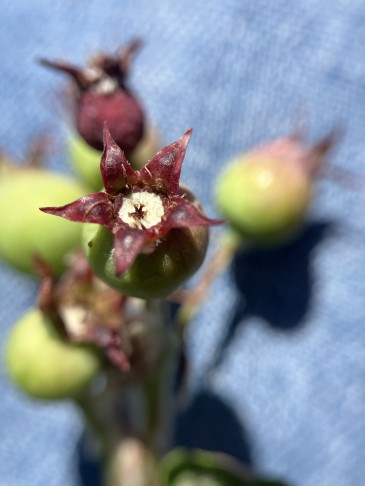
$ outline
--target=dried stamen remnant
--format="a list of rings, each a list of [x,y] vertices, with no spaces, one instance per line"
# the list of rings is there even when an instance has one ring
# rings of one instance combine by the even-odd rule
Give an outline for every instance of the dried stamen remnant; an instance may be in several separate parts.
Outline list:
[[[136,228],[150,228],[158,224],[162,221],[164,214],[164,209],[161,197],[156,194],[148,192],[135,192],[124,198],[121,209],[119,211],[119,218],[131,227]]]
[[[143,219],[146,213],[147,212],[143,211],[144,205],[142,204],[138,205],[135,205],[135,211],[131,213],[129,213],[127,214],[135,219]]]

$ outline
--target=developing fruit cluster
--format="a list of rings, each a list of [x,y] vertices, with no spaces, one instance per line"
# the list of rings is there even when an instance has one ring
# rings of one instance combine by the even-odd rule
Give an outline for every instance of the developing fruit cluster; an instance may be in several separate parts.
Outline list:
[[[38,208],[53,201],[63,205],[71,198],[79,197],[87,190],[84,185],[65,176],[52,173],[41,168],[25,167],[18,168],[3,161],[3,171],[0,177],[0,218],[2,226],[2,236],[0,240],[0,257],[12,266],[19,270],[34,275],[34,257],[40,256],[52,269],[55,274],[61,274],[65,267],[67,254],[73,251],[79,243],[81,235],[81,228],[67,221],[55,221],[40,212]]]
[[[153,128],[147,126],[142,106],[125,82],[131,61],[140,46],[140,40],[134,40],[114,56],[99,54],[91,58],[84,69],[62,61],[40,60],[43,65],[67,74],[72,80],[73,119],[78,135],[70,138],[69,149],[74,166],[84,182],[77,182],[37,167],[16,168],[6,160],[0,160],[0,219],[2,223],[0,257],[15,268],[40,278],[39,304],[28,311],[15,325],[7,341],[6,358],[9,375],[18,386],[31,397],[51,400],[74,399],[97,424],[105,455],[133,446],[144,461],[136,467],[141,475],[148,473],[143,484],[164,485],[190,484],[269,485],[273,482],[259,481],[225,455],[201,451],[195,454],[180,449],[172,452],[151,469],[151,463],[161,457],[161,437],[157,439],[159,427],[170,419],[176,375],[183,381],[187,361],[182,326],[191,319],[213,277],[230,262],[236,250],[244,244],[269,246],[279,244],[296,234],[304,222],[312,197],[314,180],[335,141],[333,132],[310,147],[298,136],[279,139],[237,157],[219,174],[215,191],[217,207],[225,219],[228,229],[200,282],[190,291],[176,292],[201,266],[207,250],[210,226],[222,224],[223,220],[208,218],[193,194],[180,183],[181,170],[192,130],[188,130],[176,141],[158,150]],[[180,300],[182,310],[172,326],[166,299],[173,297]],[[104,380],[104,389],[97,398],[91,391],[93,381],[101,375]],[[115,410],[122,411],[123,427],[116,423]],[[131,411],[128,404],[137,398],[141,403]]]

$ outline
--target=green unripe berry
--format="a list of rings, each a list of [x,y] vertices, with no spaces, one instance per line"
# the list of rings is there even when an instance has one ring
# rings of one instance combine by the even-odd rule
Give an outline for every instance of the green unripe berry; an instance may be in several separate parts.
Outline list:
[[[89,145],[87,143],[83,138],[75,134],[74,136],[70,137],[68,143],[68,151],[71,165],[74,170],[80,179],[82,181],[87,184],[90,188],[96,191],[100,190],[103,185],[100,172],[100,164],[102,153]]]
[[[0,182],[6,177],[15,169],[14,165],[8,157],[4,154],[0,154]]]
[[[0,217],[1,225],[0,248],[0,257],[15,268],[28,273],[34,273],[34,267],[33,258],[36,254],[46,261],[55,273],[60,273],[64,266],[64,256],[79,244],[81,231],[80,225],[66,220],[57,219],[40,211],[40,207],[49,205],[54,203],[62,205],[83,195],[86,190],[81,184],[63,176],[43,170],[31,169],[19,169],[8,172],[0,181]]]
[[[219,209],[233,229],[245,239],[255,243],[268,244],[284,240],[291,236],[302,224],[311,200],[312,186],[312,181],[300,165],[292,161],[260,154],[235,159],[223,172],[220,176],[216,188],[216,200]]]
[[[85,224],[83,234],[83,248],[90,265],[98,277],[111,287],[127,295],[143,298],[157,298],[166,296],[173,292],[192,276],[202,263],[205,255],[208,242],[208,228],[200,226],[195,226],[188,228],[178,228],[170,230],[164,238],[157,245],[152,253],[138,255],[132,266],[120,276],[116,276],[114,252],[113,248],[114,240],[112,233],[106,228],[95,224]]]
[[[142,168],[148,161],[154,157],[157,152],[161,149],[161,142],[155,128],[150,125],[146,127],[144,134],[142,138],[135,148],[128,154],[128,160],[133,167],[138,170]]]
[[[44,315],[39,309],[32,309],[23,316],[15,325],[10,334],[6,349],[6,362],[9,375],[22,391],[35,398],[53,400],[76,397],[88,387],[100,368],[100,357],[93,348],[81,345],[70,344],[62,339],[56,332],[49,318]]]

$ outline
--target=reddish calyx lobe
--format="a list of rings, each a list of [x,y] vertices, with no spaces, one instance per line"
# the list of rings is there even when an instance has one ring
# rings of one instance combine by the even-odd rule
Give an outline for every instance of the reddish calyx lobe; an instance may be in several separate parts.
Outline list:
[[[134,170],[128,162],[123,152],[113,139],[105,125],[104,130],[104,150],[101,161],[101,173],[105,188],[105,192],[95,193],[79,199],[65,206],[41,208],[44,212],[62,217],[73,221],[99,224],[108,228],[114,235],[114,245],[116,260],[116,271],[118,276],[130,268],[139,253],[151,252],[160,239],[165,237],[169,230],[173,228],[185,228],[193,226],[208,226],[222,224],[222,220],[209,219],[199,211],[197,207],[180,194],[179,185],[182,164],[192,131],[188,130],[179,140],[165,147],[154,156],[148,164],[139,171]],[[138,224],[131,224],[120,218],[120,209],[126,204],[138,193],[147,193],[153,202],[144,204],[135,204],[133,211],[129,215],[133,220],[138,218]],[[162,215],[157,217],[155,222],[147,224],[146,214],[150,212],[149,216],[154,218],[162,204]],[[153,200],[157,200],[157,211]]]
[[[142,138],[144,131],[144,112],[138,100],[126,86],[125,82],[133,57],[142,44],[139,39],[134,39],[125,49],[121,49],[115,56],[100,54],[89,60],[89,66],[83,69],[63,61],[53,61],[45,59],[40,59],[41,64],[67,74],[72,80],[76,88],[75,97],[75,108],[74,113],[76,127],[79,133],[90,146],[101,151],[103,147],[103,127],[105,120],[113,137],[121,148],[128,153],[133,150]]]

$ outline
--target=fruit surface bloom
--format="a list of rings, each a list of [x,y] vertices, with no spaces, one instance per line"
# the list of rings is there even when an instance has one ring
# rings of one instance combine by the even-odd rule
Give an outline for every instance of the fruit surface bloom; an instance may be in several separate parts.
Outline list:
[[[32,309],[17,322],[11,332],[6,346],[6,364],[9,375],[19,388],[33,398],[53,400],[76,397],[88,387],[100,368],[100,357],[93,348],[81,345],[70,344],[58,336],[50,319],[43,314],[39,309]]]
[[[58,200],[59,205],[73,198],[78,197],[85,192],[84,186],[63,176],[37,169],[21,169],[13,171],[0,180],[0,217],[1,225],[0,248],[0,257],[15,268],[28,273],[34,273],[33,256],[41,257],[57,273],[61,272],[64,266],[64,256],[78,245],[80,240],[81,229],[78,225],[68,221],[56,220],[50,216],[39,211],[39,206]]]
[[[293,234],[301,225],[307,212],[312,192],[312,181],[300,165],[292,161],[259,154],[235,159],[223,172],[219,178],[216,188],[216,200],[219,209],[233,229],[239,233],[243,238],[256,243],[268,244],[285,239]]]

